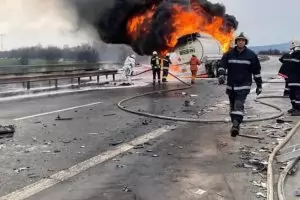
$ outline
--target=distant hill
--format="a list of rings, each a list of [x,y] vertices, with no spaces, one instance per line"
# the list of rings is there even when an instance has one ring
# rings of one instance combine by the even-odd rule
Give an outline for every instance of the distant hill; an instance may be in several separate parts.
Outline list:
[[[276,50],[274,49],[276,49],[280,51],[289,51],[289,43],[284,43],[280,44],[276,44],[261,46],[250,46],[248,47],[257,53],[260,51],[266,51],[272,49]]]

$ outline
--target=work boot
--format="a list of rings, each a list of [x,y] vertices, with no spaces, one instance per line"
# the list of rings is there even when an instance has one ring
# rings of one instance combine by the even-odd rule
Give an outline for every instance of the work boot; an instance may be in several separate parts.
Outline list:
[[[290,114],[295,111],[295,108],[292,108],[287,111],[289,114]]]
[[[158,83],[160,86],[161,83],[159,79]]]
[[[192,79],[191,84],[195,84],[195,83]]]
[[[233,123],[233,125],[230,131],[231,135],[231,137],[236,137],[238,134],[239,136],[240,124],[237,120],[234,120]]]
[[[291,115],[294,116],[300,116],[300,110],[298,109],[293,109],[295,110],[291,112]]]

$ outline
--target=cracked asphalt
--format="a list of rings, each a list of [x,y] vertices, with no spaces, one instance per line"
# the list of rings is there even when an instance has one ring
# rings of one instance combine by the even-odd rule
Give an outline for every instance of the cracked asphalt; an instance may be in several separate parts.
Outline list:
[[[248,184],[253,178],[251,170],[243,168],[234,167],[239,161],[240,147],[244,145],[255,145],[257,141],[239,137],[235,139],[229,138],[229,124],[200,124],[168,121],[137,116],[118,109],[116,103],[122,99],[140,93],[152,91],[152,86],[147,87],[92,91],[30,99],[15,100],[8,102],[0,102],[0,121],[14,123],[17,127],[16,132],[13,137],[0,139],[0,197],[11,193],[15,199],[42,200],[54,199],[59,200],[119,200],[136,199],[140,200],[195,199],[207,200],[222,199],[256,199],[255,189]],[[225,86],[218,86],[214,80],[198,80],[196,86],[188,90],[151,95],[130,101],[125,105],[135,109],[163,115],[192,118],[226,117],[226,113],[221,113],[221,107],[209,114],[204,111],[219,103],[226,101]],[[279,67],[278,58],[273,58],[263,63],[262,74],[265,80],[276,76]],[[161,85],[161,89],[174,88],[182,86],[179,82]],[[40,181],[33,190],[22,192],[22,188],[37,182]],[[60,179],[54,180],[54,184],[44,181],[53,179],[52,175],[62,171]],[[105,153],[116,149],[120,152],[108,159],[104,158],[115,152]],[[190,106],[184,106],[185,99],[195,103]],[[69,168],[75,165],[74,174],[68,178],[71,173]],[[132,140],[139,140],[141,145],[133,145]],[[62,118],[70,118],[65,120],[55,120],[58,115]],[[186,93],[193,96],[182,95],[182,91]],[[175,128],[167,129],[170,125]]]

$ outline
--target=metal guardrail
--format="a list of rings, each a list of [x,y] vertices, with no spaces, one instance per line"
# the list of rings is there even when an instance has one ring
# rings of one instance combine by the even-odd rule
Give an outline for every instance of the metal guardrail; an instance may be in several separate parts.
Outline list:
[[[49,73],[62,72],[83,71],[89,71],[101,69],[112,68],[118,68],[118,67],[123,65],[123,63],[117,62],[101,62],[97,63],[85,63],[65,64],[58,64],[38,65],[20,65],[4,66],[0,66],[0,75],[13,75],[11,74],[18,75],[40,73]]]
[[[23,83],[23,87],[26,87],[29,91],[30,87],[30,83],[32,82],[45,81],[49,81],[49,85],[51,85],[51,81],[54,80],[55,84],[55,88],[58,88],[58,80],[65,79],[71,79],[71,83],[73,83],[73,79],[77,77],[79,87],[80,85],[81,78],[86,77],[90,77],[96,76],[97,78],[97,82],[98,84],[100,80],[100,76],[104,76],[108,77],[108,75],[112,75],[114,82],[115,80],[115,75],[119,71],[115,70],[108,70],[100,71],[102,70],[97,70],[95,71],[84,72],[78,73],[79,72],[58,73],[47,74],[35,75],[30,75],[10,76],[8,75],[4,76],[0,76],[0,84],[8,84],[19,83]]]

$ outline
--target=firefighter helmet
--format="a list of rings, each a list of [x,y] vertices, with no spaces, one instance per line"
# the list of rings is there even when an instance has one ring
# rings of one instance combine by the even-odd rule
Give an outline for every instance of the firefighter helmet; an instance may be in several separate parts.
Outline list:
[[[241,39],[246,41],[246,46],[248,44],[249,40],[248,39],[244,34],[244,32],[241,32],[235,39],[235,44],[237,44],[237,40],[240,40]]]
[[[134,59],[136,58],[136,57],[133,53],[130,57]]]
[[[170,53],[167,53],[166,56],[169,57],[170,55]]]
[[[291,50],[295,48],[296,47],[300,47],[300,41],[296,40],[292,40],[290,43],[290,48]]]
[[[153,55],[157,55],[157,51],[153,51]]]

